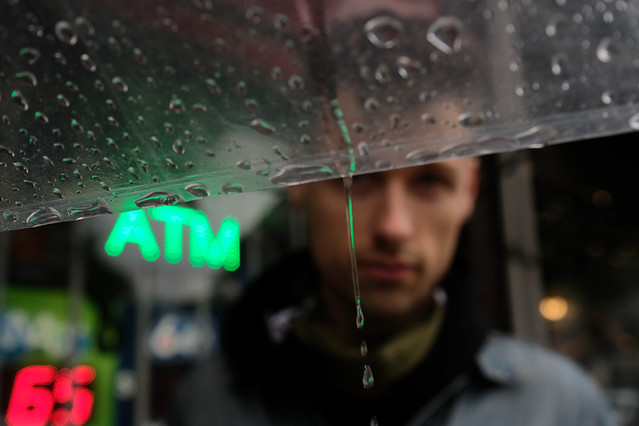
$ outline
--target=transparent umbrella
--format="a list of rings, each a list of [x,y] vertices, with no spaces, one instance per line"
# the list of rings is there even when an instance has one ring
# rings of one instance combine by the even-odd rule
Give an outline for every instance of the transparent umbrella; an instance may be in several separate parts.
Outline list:
[[[197,0],[59,1],[1,0],[0,7],[0,197],[2,231],[160,205],[171,205],[200,198],[414,165],[450,158],[524,149],[639,129],[639,56],[638,29],[639,1],[425,0],[362,1],[328,0]]]

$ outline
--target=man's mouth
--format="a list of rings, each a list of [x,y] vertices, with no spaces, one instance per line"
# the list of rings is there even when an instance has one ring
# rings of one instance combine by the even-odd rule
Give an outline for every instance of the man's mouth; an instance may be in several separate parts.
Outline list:
[[[375,281],[398,282],[405,281],[417,272],[417,265],[413,263],[397,260],[388,260],[384,259],[376,260],[366,260],[358,261],[358,271],[361,276]]]

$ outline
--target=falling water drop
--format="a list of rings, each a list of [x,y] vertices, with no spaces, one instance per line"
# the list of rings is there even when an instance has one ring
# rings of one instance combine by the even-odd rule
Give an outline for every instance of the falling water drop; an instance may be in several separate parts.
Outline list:
[[[380,48],[389,49],[394,47],[399,44],[401,35],[403,31],[403,24],[395,18],[384,15],[369,20],[364,26],[364,32],[368,40],[375,46]]]
[[[76,44],[78,40],[77,35],[70,23],[66,21],[59,21],[55,26],[54,31],[59,40],[67,44],[72,46]]]
[[[434,46],[442,52],[449,55],[460,51],[462,46],[462,40],[461,36],[464,27],[462,22],[458,18],[451,16],[442,16],[435,21],[428,29],[426,39]]]
[[[374,385],[374,379],[371,367],[367,364],[364,367],[362,382],[364,389],[371,389]]]
[[[362,357],[366,357],[368,353],[368,349],[367,344],[365,341],[362,341],[360,347],[360,353]]]

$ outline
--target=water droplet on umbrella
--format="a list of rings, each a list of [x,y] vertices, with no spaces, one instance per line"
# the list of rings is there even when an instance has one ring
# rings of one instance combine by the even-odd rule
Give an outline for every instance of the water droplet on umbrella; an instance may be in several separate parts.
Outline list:
[[[243,191],[243,186],[240,184],[227,182],[227,183],[222,184],[221,189],[224,194],[235,193],[242,193]]]
[[[77,35],[75,31],[69,22],[65,21],[59,21],[55,26],[54,31],[59,40],[67,44],[72,46],[76,44],[78,39]]]
[[[15,213],[9,212],[5,212],[3,215],[4,219],[8,222],[13,222],[17,221],[17,216]]]
[[[35,112],[35,117],[36,121],[42,124],[47,124],[49,123],[49,119],[47,115],[41,112]]]
[[[285,161],[288,161],[290,158],[287,154],[283,152],[283,151],[280,146],[275,146],[274,145],[273,150],[279,157]]]
[[[311,139],[310,135],[306,134],[304,134],[300,136],[300,143],[305,144],[303,145],[310,144],[311,140]]]
[[[464,28],[463,23],[458,18],[450,16],[442,16],[435,21],[429,28],[427,32],[427,40],[434,46],[442,52],[446,54],[452,54],[460,51],[462,47],[462,40],[461,36]]]
[[[368,21],[364,26],[364,32],[368,40],[377,47],[387,49],[392,48],[399,44],[401,35],[403,31],[403,24],[395,18],[388,16],[379,16]]]
[[[485,123],[485,118],[484,114],[476,112],[467,112],[462,114],[458,116],[458,122],[465,127],[473,127],[480,126]]]
[[[12,157],[15,157],[15,155],[14,151],[7,147],[3,145],[0,145],[0,154],[6,154]]]
[[[297,75],[294,75],[290,77],[288,81],[288,85],[291,90],[300,90],[304,88],[304,80],[301,76]]]
[[[116,89],[122,92],[127,92],[128,90],[128,86],[126,82],[120,77],[118,76],[114,76],[116,77],[113,77],[111,82]]]
[[[184,201],[183,197],[172,192],[163,190],[159,190],[157,191],[153,191],[136,200],[135,201],[135,205],[140,208],[168,205],[175,205],[180,203]]]
[[[170,158],[166,158],[165,161],[166,165],[171,169],[175,170],[178,169],[178,166],[176,162]]]
[[[87,18],[80,16],[78,16],[74,21],[75,26],[81,31],[87,35],[92,36],[95,34],[95,29],[93,25]]]
[[[210,192],[206,186],[200,183],[194,183],[190,184],[185,187],[185,191],[199,198],[204,198],[210,196]]]
[[[16,103],[22,111],[26,111],[30,108],[26,99],[19,90],[15,90],[11,93],[11,97],[14,103]]]
[[[617,98],[618,97],[614,91],[610,90],[607,90],[602,93],[601,98],[602,102],[607,105],[609,105],[615,102],[616,102]]]
[[[274,184],[292,184],[329,178],[334,176],[334,172],[329,166],[315,165],[291,165],[283,168],[275,175],[268,179]]]
[[[64,107],[68,107],[70,106],[70,102],[64,95],[60,94],[59,93],[56,97],[58,104]]]
[[[568,56],[563,52],[561,52],[556,54],[551,57],[551,70],[553,74],[558,76],[565,73],[566,68],[568,63]]]
[[[21,162],[14,162],[13,165],[18,171],[23,172],[27,174],[29,173],[29,171],[28,167]]]
[[[422,62],[417,61],[406,56],[401,56],[397,58],[396,63],[400,76],[405,79],[414,78],[425,72],[425,69],[421,63]]]
[[[380,103],[376,98],[370,97],[365,100],[364,105],[365,110],[370,111],[374,111],[378,110],[380,106]]]
[[[52,193],[60,198],[65,198],[62,192],[58,188],[54,188],[52,192]]]
[[[144,54],[140,48],[134,48],[133,51],[133,55],[134,59],[138,64],[143,65],[147,64],[148,63],[148,59],[145,54]]]
[[[207,78],[205,81],[205,84],[208,90],[212,93],[218,95],[222,92],[220,87],[215,80],[211,78]]]
[[[80,56],[81,65],[82,64],[84,68],[91,72],[95,72],[97,69],[97,65],[95,62],[88,54],[85,53]]]
[[[35,74],[29,71],[23,71],[15,74],[16,79],[25,83],[29,84],[30,86],[37,87],[38,83]]]
[[[631,128],[635,130],[639,130],[639,113],[637,113],[630,118],[628,123]]]
[[[622,48],[620,44],[617,40],[613,40],[612,38],[606,37],[601,40],[596,50],[596,55],[599,60],[604,63],[608,63],[612,61],[620,52]]]
[[[24,62],[30,65],[34,64],[40,59],[41,55],[40,51],[38,49],[31,47],[26,47],[19,50],[19,55]]]
[[[181,99],[176,98],[172,98],[169,104],[169,110],[177,114],[183,113],[185,111],[185,107]]]
[[[39,226],[59,222],[62,220],[62,215],[54,208],[45,206],[40,208],[32,213],[28,216],[25,222],[28,226]]]
[[[275,132],[275,128],[271,125],[265,121],[261,119],[255,119],[250,122],[251,127],[260,133],[264,135],[270,135],[274,133]]]
[[[241,160],[236,163],[236,167],[237,167],[244,170],[249,170],[251,167],[251,162],[247,160]]]
[[[84,128],[75,118],[71,120],[71,125],[72,129],[79,133],[82,133],[84,130]]]
[[[439,152],[436,151],[430,148],[421,148],[410,152],[405,156],[406,160],[420,162],[425,162],[433,160],[439,158]]]
[[[181,139],[177,138],[179,139],[175,139],[172,145],[172,147],[173,151],[180,155],[184,154],[185,150],[185,146],[184,142]]]
[[[378,82],[383,84],[388,83],[391,81],[391,73],[389,67],[384,63],[380,63],[375,70],[374,74],[375,78]]]
[[[367,364],[365,365],[364,366],[364,370],[362,380],[362,382],[364,389],[371,389],[374,385],[374,379],[371,367]]]

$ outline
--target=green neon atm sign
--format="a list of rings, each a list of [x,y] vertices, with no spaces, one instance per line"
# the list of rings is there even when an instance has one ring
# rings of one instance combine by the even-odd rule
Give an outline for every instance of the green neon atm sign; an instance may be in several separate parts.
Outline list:
[[[201,211],[179,206],[163,206],[148,208],[148,216],[154,220],[164,222],[164,257],[167,262],[173,264],[180,262],[183,256],[183,228],[187,227],[189,231],[189,262],[196,267],[207,265],[211,268],[216,269],[223,268],[229,271],[235,271],[240,266],[240,234],[239,223],[237,219],[229,216],[222,221],[217,233],[213,232],[207,216]],[[160,256],[160,248],[153,232],[148,218],[143,209],[120,214],[105,244],[105,251],[110,256],[119,257],[127,243],[138,245],[143,258],[148,261],[156,261]]]

